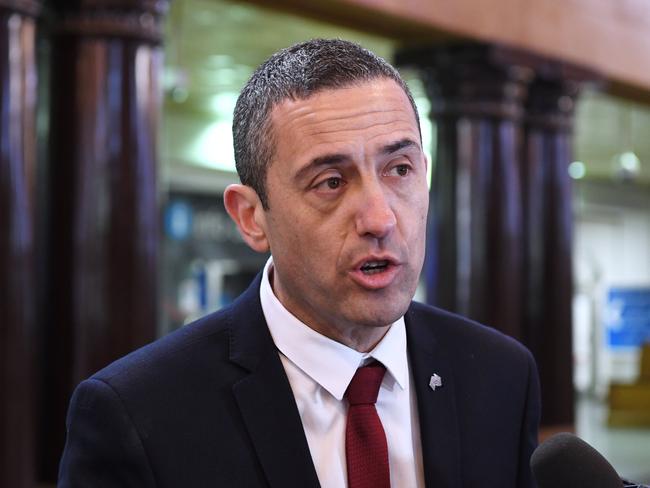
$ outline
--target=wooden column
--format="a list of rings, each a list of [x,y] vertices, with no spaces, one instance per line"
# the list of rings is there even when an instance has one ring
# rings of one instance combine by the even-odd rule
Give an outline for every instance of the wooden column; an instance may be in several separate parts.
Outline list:
[[[578,92],[578,84],[559,71],[553,80],[543,77],[538,78],[530,87],[525,128],[525,150],[522,169],[525,204],[526,238],[524,242],[526,269],[524,310],[525,342],[537,359],[544,401],[541,424],[552,426],[571,426],[574,421],[572,338],[572,304],[573,290],[572,267],[572,231],[573,225],[571,187],[568,166],[571,160],[573,110]]]
[[[530,70],[513,63],[507,50],[493,46],[479,45],[461,45],[404,51],[398,56],[398,62],[414,65],[421,70],[432,104],[432,117],[437,127],[437,151],[431,189],[431,203],[427,263],[429,302],[490,325],[514,337],[521,338],[522,246],[523,228],[520,180],[520,150],[522,139],[521,122]]]
[[[427,267],[430,303],[455,311],[490,325],[520,340],[531,349],[539,366],[543,399],[542,424],[570,429],[574,419],[572,362],[572,276],[571,257],[572,217],[570,180],[567,170],[571,155],[573,111],[580,83],[597,79],[595,73],[518,50],[492,45],[463,45],[410,49],[398,55],[398,61],[420,68],[431,98],[432,115],[437,127],[437,151],[431,195],[431,222],[428,243]]]
[[[34,245],[36,154],[35,110],[36,98],[35,17],[39,10],[39,3],[34,1],[0,1],[0,270],[0,486],[21,488],[32,487],[34,482],[34,404],[34,312],[36,303],[33,274],[34,264]]]
[[[157,282],[158,210],[156,177],[157,139],[161,97],[159,79],[162,66],[161,23],[167,5],[165,0],[79,0],[57,2],[51,51],[50,174],[49,257],[47,362],[49,374],[45,382],[46,410],[43,414],[42,443],[42,471],[45,480],[54,480],[64,442],[64,421],[70,394],[77,383],[115,359],[154,339],[157,319]]]

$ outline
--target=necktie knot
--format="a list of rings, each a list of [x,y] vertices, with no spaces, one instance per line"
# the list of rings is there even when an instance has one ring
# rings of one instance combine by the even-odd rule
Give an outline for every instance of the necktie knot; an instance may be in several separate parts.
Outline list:
[[[368,365],[358,368],[347,389],[345,395],[350,405],[361,405],[365,404],[374,405],[377,400],[379,389],[385,373],[385,367],[380,363],[376,361]]]

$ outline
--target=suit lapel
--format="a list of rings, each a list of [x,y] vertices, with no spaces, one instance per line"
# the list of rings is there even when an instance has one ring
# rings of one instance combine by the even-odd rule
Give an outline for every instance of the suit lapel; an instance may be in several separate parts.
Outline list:
[[[443,349],[437,344],[431,324],[426,324],[423,319],[418,317],[418,312],[412,306],[405,316],[409,356],[417,399],[426,486],[433,486],[440,488],[461,486],[460,445],[459,432],[452,366]],[[431,377],[434,373],[439,375],[442,380],[442,386],[432,390],[429,385]]]
[[[231,360],[249,371],[248,375],[233,386],[233,393],[267,480],[271,487],[317,487],[319,484],[301,421],[290,385],[265,321],[259,300],[260,275],[234,306],[231,333]]]

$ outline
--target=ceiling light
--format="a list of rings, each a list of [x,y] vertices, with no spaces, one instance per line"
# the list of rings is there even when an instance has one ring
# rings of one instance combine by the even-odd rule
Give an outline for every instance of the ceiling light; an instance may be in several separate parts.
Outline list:
[[[621,168],[632,173],[638,173],[641,165],[638,157],[635,153],[631,151],[627,151],[622,153],[619,157],[619,163]]]
[[[585,176],[586,172],[586,168],[584,163],[580,161],[575,161],[570,163],[568,167],[568,172],[571,178],[576,179],[581,179]]]

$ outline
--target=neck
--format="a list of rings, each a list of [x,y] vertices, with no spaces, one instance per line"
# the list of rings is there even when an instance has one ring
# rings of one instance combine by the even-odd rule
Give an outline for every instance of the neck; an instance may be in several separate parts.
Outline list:
[[[382,327],[370,326],[357,326],[353,328],[349,326],[340,328],[336,327],[319,327],[311,325],[303,320],[304,323],[317,332],[335,341],[345,345],[359,352],[365,353],[371,351],[381,340],[389,330],[390,324]]]
[[[323,316],[310,308],[309,303],[304,303],[300,307],[275,284],[273,268],[271,268],[269,274],[269,280],[273,293],[283,306],[300,321],[316,332],[359,352],[365,353],[371,351],[381,340],[387,332],[392,324],[370,323],[369,324],[338,320],[333,317]]]

